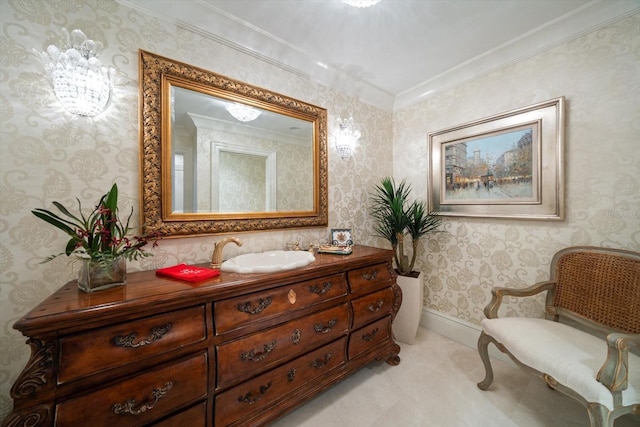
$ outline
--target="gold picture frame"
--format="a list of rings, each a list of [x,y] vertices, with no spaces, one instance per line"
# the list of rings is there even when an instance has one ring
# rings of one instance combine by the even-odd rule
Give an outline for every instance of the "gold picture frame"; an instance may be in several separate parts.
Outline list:
[[[429,210],[447,216],[485,217],[560,220],[564,219],[564,179],[563,156],[564,134],[564,96],[551,100],[428,134],[429,146],[428,152],[430,169],[428,177],[430,191]]]

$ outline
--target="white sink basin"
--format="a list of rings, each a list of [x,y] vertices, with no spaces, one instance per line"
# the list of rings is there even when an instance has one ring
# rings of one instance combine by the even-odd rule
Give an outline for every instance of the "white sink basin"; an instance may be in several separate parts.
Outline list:
[[[315,261],[315,257],[311,252],[305,251],[291,251],[276,250],[259,253],[249,253],[240,255],[223,262],[221,266],[221,270],[226,272],[245,273],[265,273],[289,270],[305,266]]]

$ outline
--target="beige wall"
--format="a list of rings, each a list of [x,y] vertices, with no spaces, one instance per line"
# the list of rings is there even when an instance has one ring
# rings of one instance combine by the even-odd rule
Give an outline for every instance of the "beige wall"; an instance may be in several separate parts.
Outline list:
[[[433,132],[562,96],[566,97],[565,190],[566,219],[561,222],[465,218],[451,219],[445,223],[445,231],[429,239],[417,265],[425,272],[425,307],[476,325],[483,318],[482,309],[489,299],[491,286],[513,285],[520,287],[548,278],[550,257],[560,248],[571,245],[597,245],[640,251],[640,13],[613,24],[447,91],[394,115],[394,173],[397,178],[407,177],[421,197],[427,198],[427,134]],[[509,307],[510,313],[541,315],[543,305],[539,301]]]
[[[47,256],[63,250],[66,240],[62,234],[30,213],[34,207],[51,208],[54,200],[70,206],[78,196],[85,206],[92,206],[114,182],[118,183],[125,213],[132,205],[138,215],[139,168],[138,145],[138,48],[211,70],[328,109],[329,133],[332,138],[336,118],[352,114],[364,134],[355,158],[343,161],[329,148],[329,228],[353,228],[357,242],[374,244],[364,206],[368,191],[381,175],[393,173],[390,152],[392,114],[367,105],[270,64],[193,33],[179,29],[109,0],[90,0],[71,2],[1,0],[0,5],[0,67],[0,420],[10,409],[9,388],[26,363],[29,353],[24,337],[12,329],[12,324],[52,292],[74,277],[73,267],[64,258],[44,265],[38,263]],[[105,42],[105,49],[99,58],[118,69],[112,102],[106,112],[93,120],[69,116],[59,105],[43,76],[42,68],[32,51],[60,41],[62,27],[83,30],[91,38]],[[128,264],[129,271],[155,269],[180,263],[203,263],[209,259],[216,236],[163,240],[151,258]],[[239,236],[245,243],[239,250],[257,251],[284,247],[286,242],[299,240],[303,243],[329,238],[330,230],[320,228],[246,234]],[[231,256],[239,249],[229,247],[225,251]]]

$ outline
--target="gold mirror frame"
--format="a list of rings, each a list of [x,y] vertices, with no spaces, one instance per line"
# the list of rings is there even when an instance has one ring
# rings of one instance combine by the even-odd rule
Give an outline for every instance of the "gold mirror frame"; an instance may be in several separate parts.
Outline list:
[[[326,109],[319,107],[193,66],[140,50],[139,55],[140,88],[141,200],[141,221],[144,233],[157,233],[162,236],[185,236],[304,227],[328,226],[327,113]],[[167,215],[163,207],[171,206],[170,138],[170,123],[167,117],[171,101],[166,93],[167,80],[178,81],[194,90],[293,117],[309,120],[314,125],[314,206],[312,211],[290,212],[254,212],[233,214],[207,213],[175,214]]]

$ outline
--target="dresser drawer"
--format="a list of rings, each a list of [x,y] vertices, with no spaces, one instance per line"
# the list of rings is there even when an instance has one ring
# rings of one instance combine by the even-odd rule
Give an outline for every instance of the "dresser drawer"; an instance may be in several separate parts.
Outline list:
[[[58,404],[56,408],[56,426],[69,426],[114,427],[137,426],[151,422],[207,396],[207,356],[205,352],[194,356],[165,365],[161,368],[155,369],[107,387]]]
[[[355,331],[351,334],[348,349],[349,360],[366,351],[376,347],[378,343],[390,337],[391,321],[390,315],[384,318],[363,327]]]
[[[251,294],[214,303],[214,321],[217,334],[227,332],[257,321],[268,319],[285,314],[291,311],[298,310],[320,302],[344,295],[347,291],[344,275],[338,274],[304,282],[296,283],[290,286],[284,286],[265,291]]]
[[[346,338],[342,338],[296,359],[284,365],[237,386],[217,396],[215,403],[215,426],[226,426],[240,420],[247,420],[254,414],[266,408],[277,401],[318,377],[343,364],[345,360],[345,350]]]
[[[352,292],[357,292],[372,287],[387,283],[393,279],[390,271],[386,263],[385,263],[375,265],[349,271],[348,276],[349,285]]]
[[[356,329],[376,319],[389,314],[391,311],[393,304],[394,297],[392,288],[387,288],[353,300],[352,305],[354,315],[353,320],[353,328]]]
[[[194,343],[205,340],[206,336],[205,319],[205,306],[201,305],[165,314],[118,324],[113,326],[64,337],[60,341],[60,366],[58,382],[62,383],[108,369],[133,362]]]
[[[218,365],[218,388],[238,378],[246,378],[266,369],[278,361],[292,358],[309,349],[316,343],[322,341],[326,342],[348,331],[348,313],[347,304],[297,319],[282,325],[217,347]]]
[[[154,424],[154,427],[206,427],[206,404],[204,402],[195,406],[185,410],[162,421]]]

